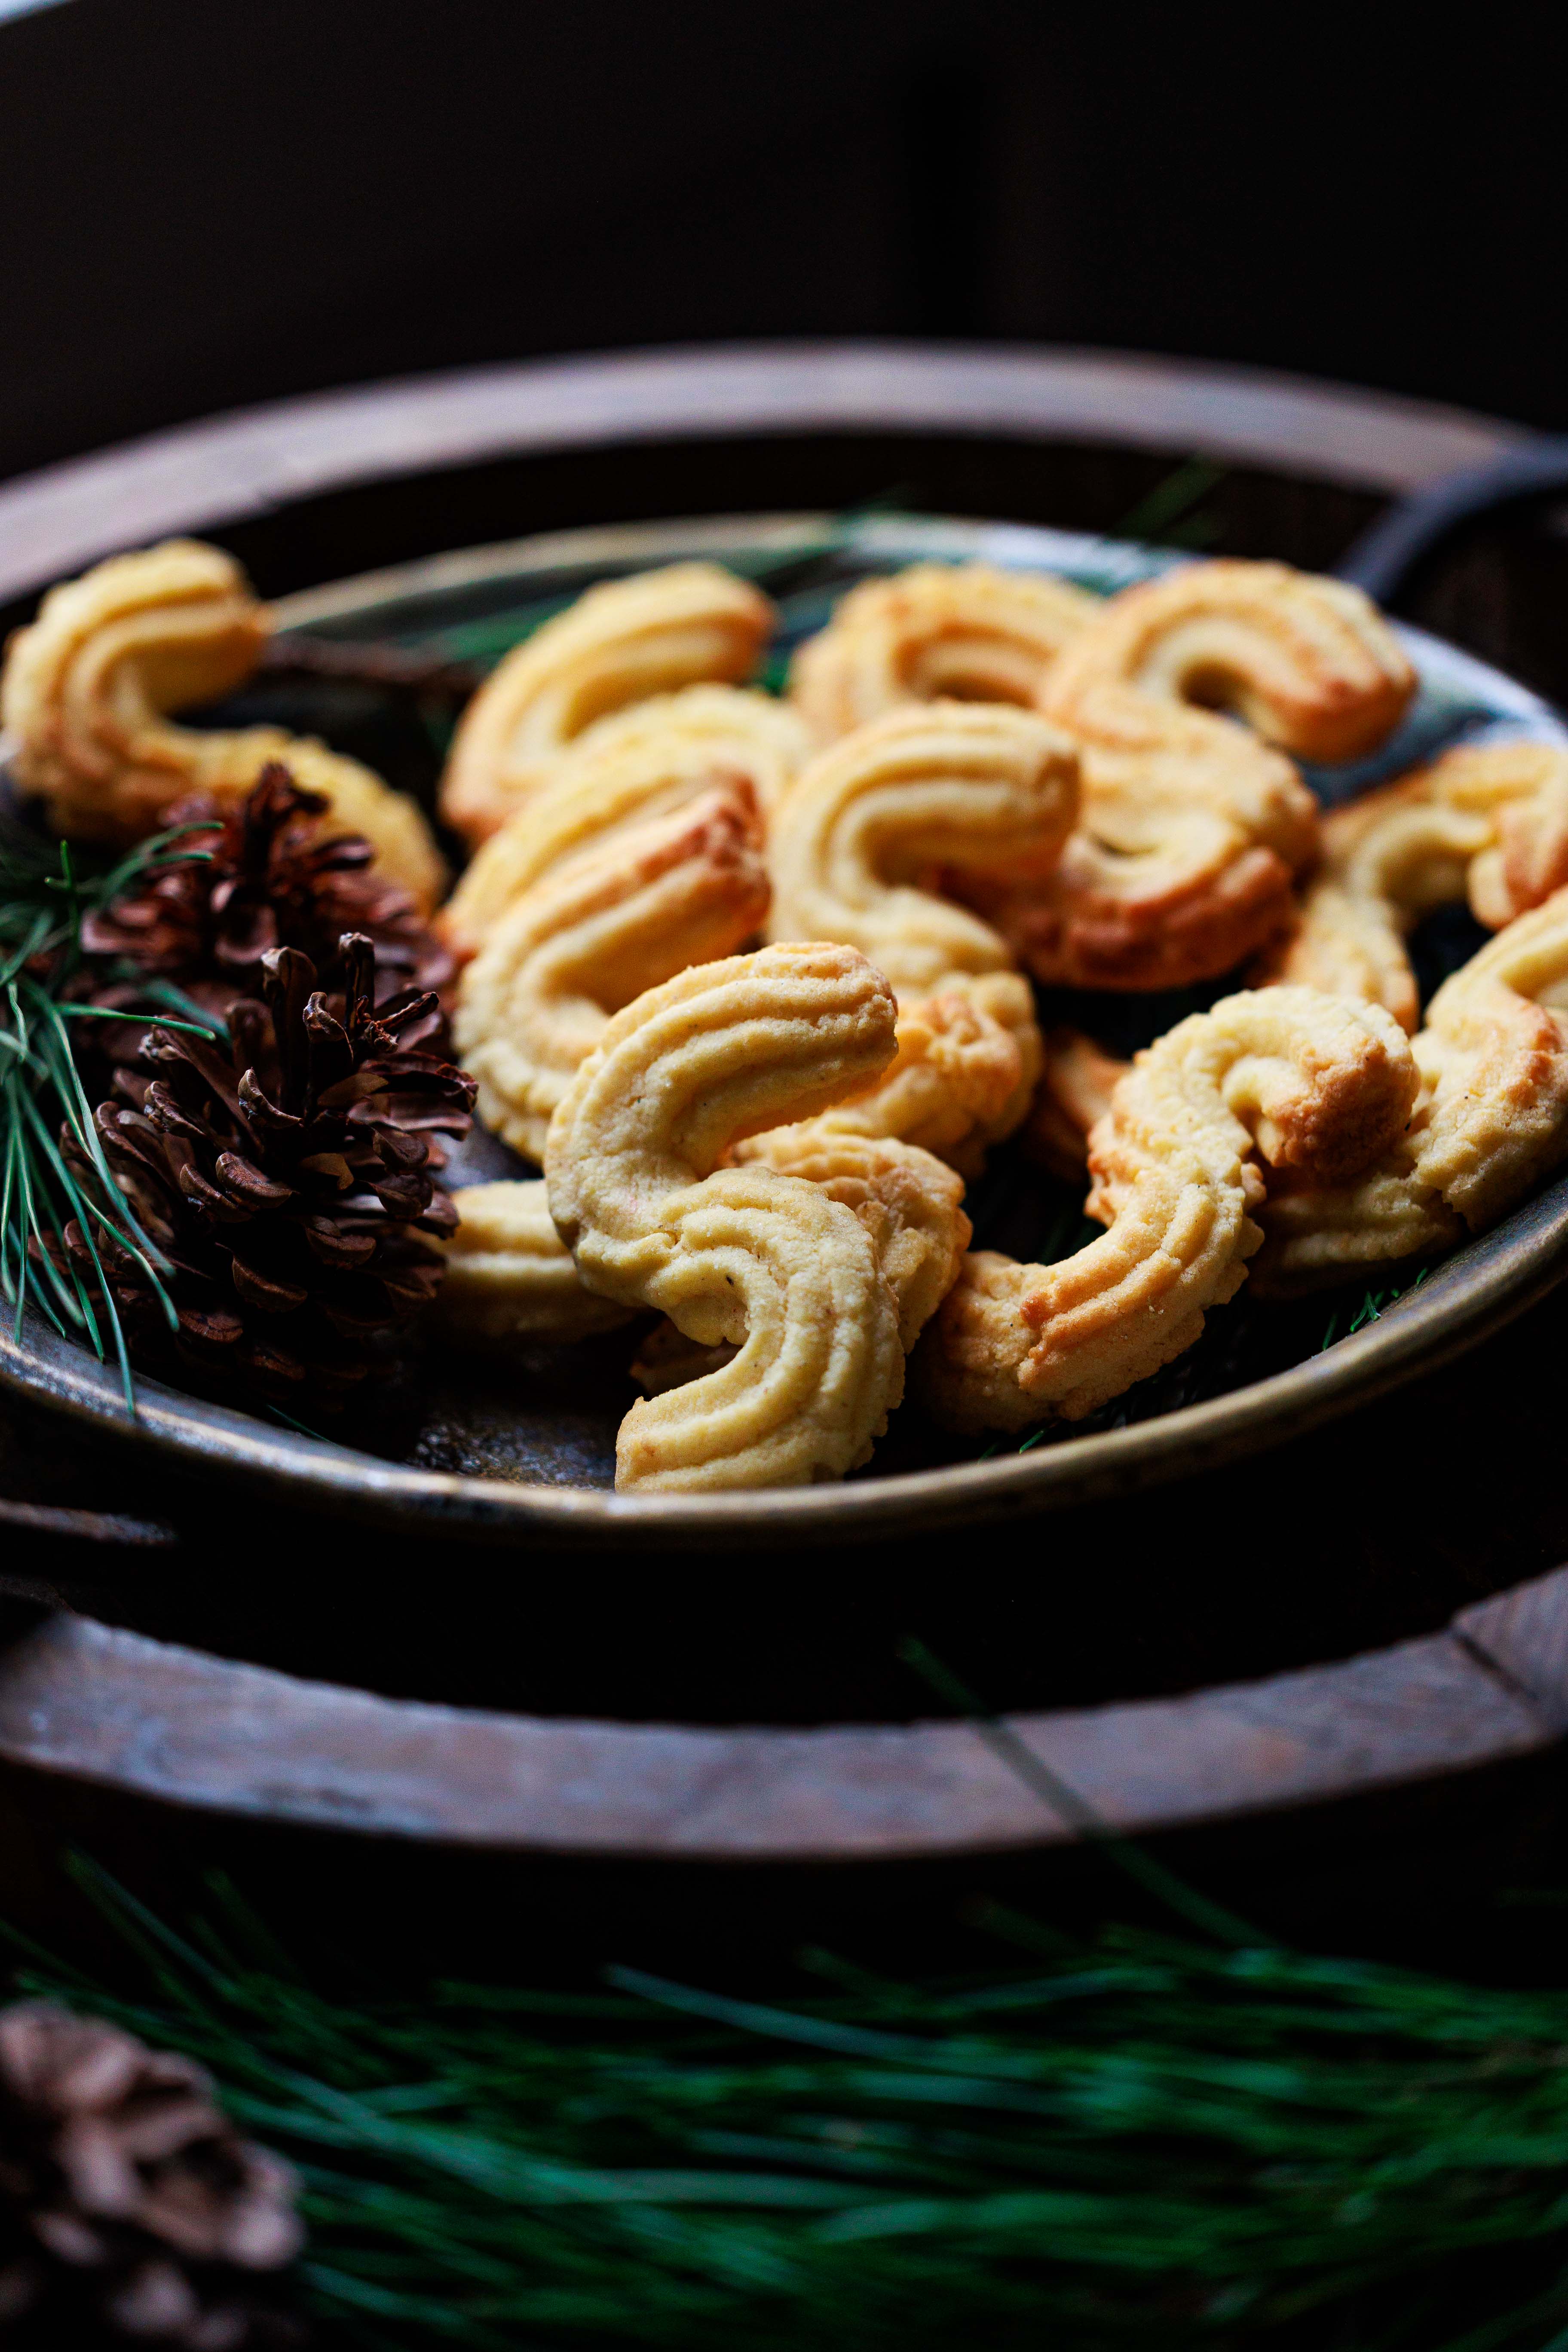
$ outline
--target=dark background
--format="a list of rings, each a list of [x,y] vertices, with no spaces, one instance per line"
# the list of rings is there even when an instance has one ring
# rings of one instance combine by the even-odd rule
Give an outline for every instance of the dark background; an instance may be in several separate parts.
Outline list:
[[[882,334],[1121,346],[1297,369],[1485,408],[1549,427],[1568,425],[1560,289],[1568,272],[1559,98],[1563,36],[1511,12],[1467,21],[1463,44],[1321,9],[1222,20],[1122,5],[1074,13],[1029,0],[805,0],[750,10],[717,0],[575,0],[564,9],[492,0],[71,0],[0,26],[0,198],[5,363],[0,370],[0,475],[237,404],[387,374],[563,351],[763,335]]]

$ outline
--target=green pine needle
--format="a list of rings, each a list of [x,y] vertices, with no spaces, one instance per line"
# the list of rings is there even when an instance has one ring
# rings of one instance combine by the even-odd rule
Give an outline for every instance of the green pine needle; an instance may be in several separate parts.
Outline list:
[[[1457,2258],[1492,2247],[1568,2254],[1568,1995],[1481,1989],[1374,1965],[1117,1928],[1085,1945],[995,1910],[987,1923],[1034,1948],[1026,1969],[963,1980],[892,1983],[813,1956],[831,1990],[800,1999],[744,2000],[615,1968],[598,1994],[445,1983],[420,1998],[335,1999],[314,1988],[221,1881],[208,1918],[182,1938],[89,1864],[77,1872],[147,1973],[144,1993],[112,1992],[26,1947],[22,1988],[68,1999],[209,2065],[234,2116],[300,2168],[310,2236],[302,2283],[334,2340],[393,2347],[646,2346],[756,2352],[981,2343],[996,2347],[1230,2345],[1318,2312],[1335,2343],[1425,2352],[1541,2352],[1568,2321],[1564,2286],[1517,2269],[1520,2308],[1470,2334],[1453,2296]],[[1380,2282],[1387,2289],[1386,2329],[1343,2331]]]
[[[1226,476],[1226,467],[1194,457],[1168,472],[1122,519],[1112,534],[1115,538],[1196,549],[1210,545],[1218,534],[1217,524],[1194,511]]]
[[[1395,1284],[1380,1290],[1367,1290],[1361,1305],[1342,1332],[1339,1328],[1341,1318],[1346,1310],[1342,1305],[1336,1307],[1331,1316],[1318,1351],[1323,1353],[1341,1338],[1348,1338],[1374,1322],[1396,1301],[1419,1288],[1433,1269],[1427,1265],[1421,1267],[1409,1283]]]
[[[129,1414],[135,1414],[134,1388],[124,1330],[101,1265],[99,1242],[106,1234],[141,1262],[171,1327],[176,1316],[163,1280],[168,1264],[142,1227],[105,1160],[71,1050],[68,1023],[74,1017],[144,1018],[132,1013],[109,1013],[65,999],[62,993],[80,966],[79,929],[84,913],[112,901],[140,873],[208,853],[183,845],[187,827],[148,841],[113,863],[84,872],[68,843],[46,844],[13,823],[0,827],[0,987],[7,1021],[0,1029],[0,1131],[4,1136],[4,1166],[0,1177],[0,1288],[19,1339],[30,1306],[61,1336],[85,1339],[101,1362],[114,1355]],[[213,1024],[178,991],[156,981],[144,987],[146,1012],[210,1034]],[[78,1222],[98,1275],[89,1288],[62,1253],[65,1226]],[[63,1129],[90,1162],[94,1181],[90,1192],[78,1181],[59,1148]]]

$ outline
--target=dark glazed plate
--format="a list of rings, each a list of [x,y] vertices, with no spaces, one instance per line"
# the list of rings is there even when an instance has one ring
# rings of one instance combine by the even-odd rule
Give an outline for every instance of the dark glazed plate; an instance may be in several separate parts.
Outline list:
[[[674,1545],[830,1541],[1007,1517],[1158,1482],[1290,1437],[1458,1354],[1530,1305],[1568,1272],[1568,1176],[1430,1271],[1401,1297],[1357,1292],[1300,1307],[1222,1309],[1193,1354],[1089,1425],[966,1460],[904,1408],[869,1471],[841,1486],[756,1494],[632,1496],[612,1492],[614,1430],[633,1392],[624,1376],[626,1346],[562,1351],[511,1370],[433,1365],[424,1418],[404,1461],[384,1461],[140,1381],[131,1427],[115,1374],[31,1318],[19,1337],[0,1330],[0,1381],[69,1416],[164,1454],[259,1482],[280,1496],[356,1518],[423,1523],[482,1542]],[[275,607],[278,626],[348,639],[392,640],[458,660],[490,662],[593,582],[689,555],[705,554],[758,580],[781,602],[787,625],[774,659],[819,625],[849,582],[919,560],[969,559],[1061,572],[1106,592],[1158,571],[1173,559],[1130,544],[1015,526],[879,515],[795,515],[600,529],[457,553],[306,593]],[[1423,681],[1410,719],[1375,761],[1311,778],[1325,800],[1339,801],[1457,740],[1503,730],[1568,741],[1568,733],[1546,704],[1496,671],[1421,632],[1401,630]],[[973,1203],[981,1241],[1033,1255],[1065,1204],[1003,1154]],[[1143,1009],[1150,1036],[1189,1007],[1150,1000]],[[482,1145],[467,1180],[504,1171],[508,1154]],[[329,713],[295,719],[331,735]]]

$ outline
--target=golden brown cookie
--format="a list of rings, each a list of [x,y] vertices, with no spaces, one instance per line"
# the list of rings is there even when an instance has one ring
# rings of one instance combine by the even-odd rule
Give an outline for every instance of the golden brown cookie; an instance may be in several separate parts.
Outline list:
[[[857,946],[886,973],[901,997],[928,993],[957,976],[1013,969],[1006,945],[988,925],[922,886],[933,867],[1009,875],[1050,871],[1079,814],[1079,760],[1073,742],[1030,710],[947,701],[897,711],[844,737],[809,763],[774,813],[767,848],[774,895],[769,931],[775,939],[834,938]]]
[[[907,1354],[958,1275],[972,1231],[962,1207],[963,1182],[950,1168],[928,1152],[902,1142],[837,1132],[826,1116],[749,1138],[735,1148],[734,1164],[763,1166],[814,1184],[853,1211],[872,1242],[878,1265],[895,1302],[900,1344]],[[733,1343],[702,1346],[665,1320],[647,1338],[629,1369],[647,1395],[660,1394],[722,1367],[739,1351]]]
[[[1083,757],[1083,818],[1056,869],[1004,892],[986,883],[966,895],[993,919],[1038,979],[1055,984],[1155,990],[1225,972],[1290,923],[1290,881],[1317,854],[1317,805],[1288,755],[1321,761],[1356,757],[1386,738],[1408,705],[1415,677],[1395,638],[1360,592],[1275,564],[1224,562],[1185,566],[1112,597],[1047,672],[1039,708],[1079,743]]]
[[[1334,811],[1323,824],[1321,864],[1305,896],[1294,934],[1268,958],[1268,975],[1364,996],[1386,1005],[1409,1031],[1420,1023],[1418,991],[1404,942],[1417,920],[1438,906],[1468,897],[1477,919],[1497,930],[1568,883],[1568,750],[1550,743],[1518,740],[1455,749],[1432,764]]]
[[[1185,785],[1143,777],[1111,778],[1105,765],[1086,753],[1084,815],[1052,873],[1022,886],[1000,884],[990,877],[953,877],[953,887],[1000,931],[1023,965],[1047,984],[1142,992],[1177,987],[1225,972],[1290,926],[1295,911],[1292,866],[1231,817],[1194,803]]]
[[[653,763],[669,760],[688,773],[705,764],[743,773],[751,780],[765,821],[812,753],[811,739],[797,713],[773,695],[755,688],[700,684],[639,702],[598,721],[576,740],[563,765],[563,773],[611,760]]]
[[[447,822],[476,845],[495,832],[518,805],[551,776],[556,760],[596,721],[638,702],[701,682],[739,682],[750,676],[775,621],[774,608],[760,592],[716,564],[691,561],[594,587],[507,656],[468,707],[454,740],[441,789],[441,811]]]
[[[817,741],[824,744],[903,705],[945,699],[1034,705],[1049,667],[1063,646],[1101,610],[1101,600],[1054,576],[1004,571],[981,563],[913,565],[892,578],[868,580],[843,596],[828,626],[800,647],[791,667],[790,695]]]
[[[451,1195],[460,1219],[455,1233],[441,1244],[447,1265],[435,1310],[437,1325],[446,1339],[466,1345],[501,1346],[519,1341],[563,1342],[585,1338],[626,1322],[630,1311],[585,1289],[549,1214],[546,1183],[542,1180],[502,1181],[461,1189]]]
[[[1363,758],[1384,741],[1404,715],[1415,690],[1415,674],[1388,624],[1360,589],[1279,563],[1226,559],[1181,566],[1112,596],[1050,675],[1040,705],[1108,748],[1161,752],[1168,740],[1162,714],[1184,717],[1193,746],[1213,746],[1220,759],[1236,747],[1220,730],[1216,713],[1230,712],[1263,742],[1317,763]],[[1249,814],[1258,834],[1289,856],[1300,837],[1300,796],[1274,763],[1254,763]]]
[[[755,935],[769,898],[755,800],[749,784],[736,780],[712,788],[697,800],[606,839],[597,851],[547,872],[510,907],[461,976],[454,1033],[460,1059],[479,1082],[478,1108],[487,1126],[519,1151],[542,1160],[549,1121],[577,1067],[598,1042],[612,1013],[689,963],[706,962]]]
[[[736,1346],[731,1362],[632,1407],[617,1440],[617,1487],[653,1492],[798,1485],[838,1477],[866,1458],[902,1391],[904,1360],[896,1301],[860,1217],[818,1185],[759,1166],[721,1164],[743,1138],[826,1108],[845,1087],[869,1078],[894,1051],[895,1003],[885,981],[860,955],[844,946],[787,944],[685,971],[624,1008],[574,1077],[552,1123],[545,1160],[552,1216],[589,1287],[625,1305],[658,1308],[700,1347]]]
[[[49,823],[71,838],[128,843],[156,830],[175,801],[195,791],[230,801],[248,793],[269,761],[283,761],[299,785],[327,796],[332,824],[372,842],[379,872],[405,887],[428,910],[445,885],[445,867],[416,803],[348,757],[271,726],[214,732],[173,725],[169,713],[217,699],[249,677],[268,640],[268,620],[239,568],[223,551],[190,541],[172,541],[142,552],[112,558],[46,595],[36,621],[11,639],[0,689],[0,718],[18,740],[13,770],[22,792],[43,801]]]
[[[1496,1222],[1568,1153],[1568,888],[1513,921],[1436,992],[1412,1049],[1424,1083],[1407,1130],[1352,1182],[1298,1187],[1270,1198],[1260,1217],[1268,1241],[1254,1272],[1255,1286],[1279,1293],[1308,1288],[1369,1268],[1436,1251]]]
[[[873,1139],[900,1139],[933,1154],[966,1178],[980,1174],[988,1149],[1016,1130],[1026,1113],[1040,1068],[1040,1043],[1031,992],[1020,975],[1004,972],[957,981],[951,988],[900,1009],[896,1056],[884,1074],[812,1123],[814,1129]]]
[[[752,1136],[735,1147],[735,1163],[763,1166],[817,1186],[854,1212],[872,1241],[879,1266],[896,1300],[900,1342],[907,1354],[956,1278],[971,1236],[970,1221],[963,1211],[963,1183],[952,1169],[927,1150],[889,1138],[875,1139],[835,1130],[826,1116]]]
[[[1089,1132],[1109,1109],[1113,1088],[1128,1072],[1131,1065],[1105,1052],[1096,1042],[1079,1031],[1059,1025],[1044,1038],[1044,1067],[1024,1134],[1028,1156],[1067,1181],[1080,1181],[1087,1168]]]
[[[1295,987],[1237,994],[1187,1020],[1138,1056],[1091,1136],[1089,1210],[1109,1223],[1105,1234],[1056,1265],[1024,1265],[993,1252],[972,1254],[915,1358],[925,1397],[938,1417],[959,1429],[1014,1429],[1053,1418],[1078,1420],[1162,1368],[1199,1338],[1207,1310],[1232,1297],[1263,1237],[1256,1216],[1265,1195],[1259,1160],[1300,1182],[1336,1181],[1373,1162],[1402,1131],[1421,1081],[1406,1038],[1381,1006],[1352,1003]]]
[[[693,799],[722,779],[740,776],[751,783],[765,817],[805,761],[808,749],[802,722],[776,699],[755,691],[700,685],[636,706],[590,728],[561,759],[551,780],[527,799],[479,849],[437,922],[456,954],[474,954],[502,911],[547,871],[587,851],[616,832]]]
[[[836,1127],[915,1142],[973,1173],[987,1149],[1022,1119],[1039,1068],[1039,1045],[1030,992],[1004,940],[986,922],[926,887],[933,868],[1011,874],[1048,869],[1075,819],[1078,762],[1071,745],[1034,714],[1003,706],[937,702],[897,711],[847,736],[812,761],[775,811],[768,845],[775,897],[769,927],[773,938],[833,938],[858,947],[891,980],[900,1002],[900,1055],[875,1089],[832,1115]]]

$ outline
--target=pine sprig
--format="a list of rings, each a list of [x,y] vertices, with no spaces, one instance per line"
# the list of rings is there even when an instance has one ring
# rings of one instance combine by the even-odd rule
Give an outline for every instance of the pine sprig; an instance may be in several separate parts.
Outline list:
[[[146,991],[143,1011],[119,1013],[71,1003],[67,990],[81,964],[80,927],[84,913],[111,903],[138,875],[203,854],[184,845],[181,830],[146,841],[117,862],[81,871],[68,842],[48,845],[14,824],[0,825],[0,1289],[19,1335],[29,1306],[63,1336],[85,1339],[101,1362],[112,1351],[120,1368],[128,1412],[134,1412],[134,1391],[125,1336],[111,1292],[101,1277],[90,1286],[72,1265],[63,1242],[67,1224],[78,1223],[95,1266],[104,1234],[138,1259],[170,1324],[175,1315],[163,1279],[168,1263],[142,1229],[105,1159],[71,1049],[68,1022],[84,1013],[101,1019],[176,1015],[176,1025],[211,1027],[195,1006],[170,1003],[168,989]],[[61,1132],[68,1133],[92,1173],[91,1188],[83,1188],[60,1148]]]
[[[1568,2319],[1568,2295],[1521,2281],[1518,2310],[1468,2336],[1452,2301],[1456,2257],[1490,2248],[1568,2251],[1568,1996],[1468,1987],[1374,1965],[1117,1928],[1087,1946],[994,1908],[987,1924],[1032,1949],[1028,1971],[962,1982],[887,1983],[818,1957],[806,1963],[827,1990],[791,2001],[741,2000],[616,1969],[599,1995],[446,1984],[421,2000],[335,2000],[314,1989],[217,1885],[225,1918],[179,1937],[87,1864],[78,1874],[142,1957],[152,1990],[127,2000],[31,1954],[23,1986],[70,1998],[211,2067],[235,2116],[301,2168],[311,2240],[304,2284],[331,2338],[387,2347],[641,2345],[800,2352],[808,2345],[1232,2345],[1394,2284],[1390,2309],[1336,2342],[1462,2352],[1539,2352]],[[1426,2293],[1433,2324],[1412,2339],[1406,2322]]]

